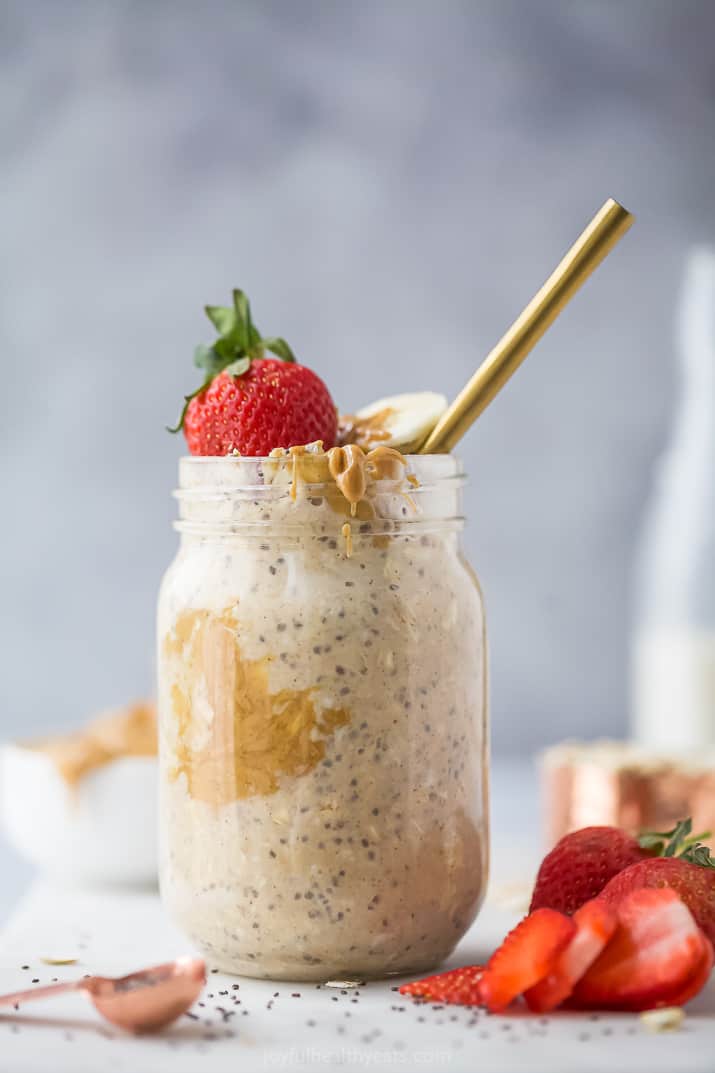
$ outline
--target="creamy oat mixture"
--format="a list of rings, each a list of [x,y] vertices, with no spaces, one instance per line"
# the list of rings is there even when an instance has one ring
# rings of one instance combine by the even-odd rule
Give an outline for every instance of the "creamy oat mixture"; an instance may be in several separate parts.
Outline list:
[[[384,446],[368,456],[352,445],[323,455],[317,448],[279,452],[271,459],[196,458],[181,460],[182,548],[163,581],[159,612],[159,680],[163,898],[177,922],[215,966],[254,976],[301,979],[381,975],[426,969],[444,959],[473,920],[482,898],[487,870],[485,638],[481,599],[475,577],[460,554],[455,518],[459,513],[458,463],[450,456],[403,458]]]

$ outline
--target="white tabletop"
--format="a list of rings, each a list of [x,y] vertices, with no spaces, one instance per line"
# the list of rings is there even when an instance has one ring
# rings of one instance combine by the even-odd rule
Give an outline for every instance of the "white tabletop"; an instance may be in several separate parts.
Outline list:
[[[105,1024],[80,994],[27,1005],[0,1018],[0,1072],[45,1073],[48,1069],[78,1073],[107,1069],[132,1073],[210,1073],[284,1069],[361,1070],[386,1067],[428,1071],[569,1073],[628,1069],[630,1073],[711,1073],[715,1065],[715,991],[712,987],[691,1004],[682,1030],[668,1035],[650,1035],[636,1015],[558,1013],[544,1018],[523,1014],[497,1017],[466,1008],[414,1004],[392,990],[396,982],[369,983],[354,990],[336,990],[314,985],[254,981],[211,972],[201,1003],[175,1027],[157,1037],[131,1038]],[[76,977],[84,973],[119,974],[187,952],[187,944],[164,917],[156,892],[93,892],[62,889],[38,883],[24,896],[0,936],[0,990],[8,991]],[[523,768],[498,768],[495,774],[495,870],[504,879],[526,878],[538,857],[533,777]],[[482,961],[518,916],[489,902],[449,964]],[[41,959],[61,955],[78,957],[74,966],[50,966]]]

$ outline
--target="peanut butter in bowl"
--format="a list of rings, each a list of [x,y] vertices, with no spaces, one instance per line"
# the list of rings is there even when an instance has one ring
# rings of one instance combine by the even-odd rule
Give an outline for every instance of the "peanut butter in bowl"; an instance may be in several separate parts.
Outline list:
[[[41,753],[50,758],[54,766],[68,785],[75,786],[90,773],[122,757],[156,757],[157,751],[156,706],[147,702],[139,702],[128,707],[107,712],[95,718],[84,728],[79,731],[26,743],[25,747]]]
[[[10,840],[21,854],[51,876],[74,883],[153,883],[156,876],[156,794],[157,746],[156,709],[151,702],[139,702],[98,715],[79,731],[4,745],[0,753],[0,797],[3,823]]]

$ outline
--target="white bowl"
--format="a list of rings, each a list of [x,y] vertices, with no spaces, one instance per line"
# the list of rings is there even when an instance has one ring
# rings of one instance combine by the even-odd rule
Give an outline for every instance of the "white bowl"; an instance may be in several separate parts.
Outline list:
[[[6,744],[0,750],[0,813],[8,839],[22,856],[52,877],[76,883],[144,884],[157,881],[157,762],[155,757],[121,757],[91,771],[74,784],[69,784],[61,775],[50,757],[40,751],[17,744]]]

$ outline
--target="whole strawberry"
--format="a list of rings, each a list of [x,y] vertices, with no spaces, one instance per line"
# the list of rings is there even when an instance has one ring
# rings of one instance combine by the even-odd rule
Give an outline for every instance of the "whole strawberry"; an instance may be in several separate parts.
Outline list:
[[[183,428],[189,450],[194,455],[225,455],[235,452],[247,456],[268,455],[276,446],[285,448],[322,440],[326,450],[334,445],[337,432],[337,410],[323,381],[309,369],[297,363],[291,349],[282,338],[263,338],[252,322],[249,302],[242,291],[234,290],[232,308],[208,306],[205,312],[220,335],[212,346],[198,346],[194,363],[206,373],[202,385],[186,399],[178,425],[169,431],[176,432]],[[266,357],[266,351],[275,354],[276,358]]]
[[[588,901],[597,896],[611,879],[627,867],[641,860],[649,854],[637,841],[618,828],[605,826],[591,826],[565,835],[546,856],[539,869],[529,911],[544,907],[555,909],[570,915]]]

